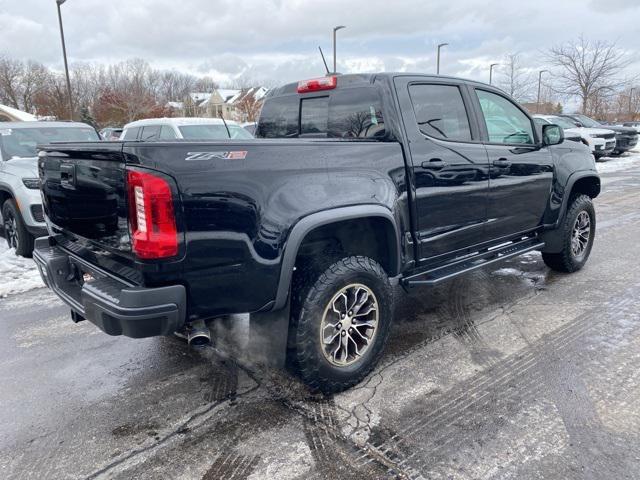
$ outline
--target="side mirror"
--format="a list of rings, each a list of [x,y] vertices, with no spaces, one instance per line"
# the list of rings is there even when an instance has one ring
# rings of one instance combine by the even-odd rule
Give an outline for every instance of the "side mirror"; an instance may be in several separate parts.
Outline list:
[[[564,140],[564,133],[563,129],[559,126],[554,124],[547,124],[542,126],[542,131],[543,145],[547,146],[552,145],[556,145],[561,144]]]

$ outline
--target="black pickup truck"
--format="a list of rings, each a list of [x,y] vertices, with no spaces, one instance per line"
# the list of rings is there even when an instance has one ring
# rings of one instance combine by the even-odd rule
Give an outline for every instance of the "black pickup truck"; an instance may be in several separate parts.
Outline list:
[[[325,391],[342,390],[360,381],[380,359],[393,316],[393,286],[432,285],[468,271],[533,250],[541,250],[545,264],[558,271],[574,272],[588,260],[595,233],[595,214],[592,199],[600,193],[600,181],[589,149],[577,142],[564,142],[562,129],[554,125],[537,126],[528,114],[502,91],[484,84],[441,76],[384,73],[380,74],[331,76],[282,86],[269,92],[258,123],[255,140],[73,143],[42,146],[39,155],[39,173],[49,236],[37,239],[34,257],[47,285],[71,306],[73,320],[88,319],[109,334],[145,337],[197,330],[203,321],[238,313],[265,315],[286,311],[288,362],[310,386]]]

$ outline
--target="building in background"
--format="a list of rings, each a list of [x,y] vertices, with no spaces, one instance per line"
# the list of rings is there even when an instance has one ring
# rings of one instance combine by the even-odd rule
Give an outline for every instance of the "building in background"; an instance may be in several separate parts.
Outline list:
[[[165,106],[174,117],[200,117],[223,118],[241,122],[252,122],[256,120],[261,108],[263,99],[268,90],[264,87],[252,87],[240,89],[215,89],[212,93],[200,92],[192,92],[182,101],[170,101]]]

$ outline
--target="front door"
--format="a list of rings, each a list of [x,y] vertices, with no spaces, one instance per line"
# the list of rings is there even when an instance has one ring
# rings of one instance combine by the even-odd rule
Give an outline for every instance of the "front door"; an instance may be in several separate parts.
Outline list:
[[[487,235],[493,239],[505,237],[533,230],[541,225],[551,192],[553,177],[553,162],[549,147],[542,147],[536,136],[533,121],[512,101],[500,93],[479,88],[473,88],[480,118],[478,122],[483,130],[490,166]]]
[[[484,226],[487,217],[488,179],[488,163],[486,151],[475,123],[471,121],[468,92],[456,81],[427,78],[397,77],[395,81],[409,143],[413,184],[418,250],[421,263],[437,259],[485,240]]]

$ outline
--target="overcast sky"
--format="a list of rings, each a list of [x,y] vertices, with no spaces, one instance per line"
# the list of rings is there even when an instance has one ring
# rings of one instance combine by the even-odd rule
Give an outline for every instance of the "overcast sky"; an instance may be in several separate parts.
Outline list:
[[[208,74],[224,84],[240,76],[273,84],[324,74],[317,48],[320,44],[331,63],[331,27],[342,24],[349,28],[339,32],[338,69],[343,72],[400,71],[435,72],[435,51],[437,43],[448,42],[442,53],[441,72],[484,81],[488,81],[488,65],[501,59],[507,52],[523,52],[526,65],[533,69],[544,67],[539,52],[555,44],[576,38],[582,33],[590,39],[614,41],[633,59],[628,75],[640,74],[640,0],[351,0],[67,0],[62,9],[70,62],[114,62],[134,57],[146,58],[154,67],[185,70],[198,75]],[[0,53],[23,59],[34,59],[61,70],[62,64],[55,0],[0,0]]]

